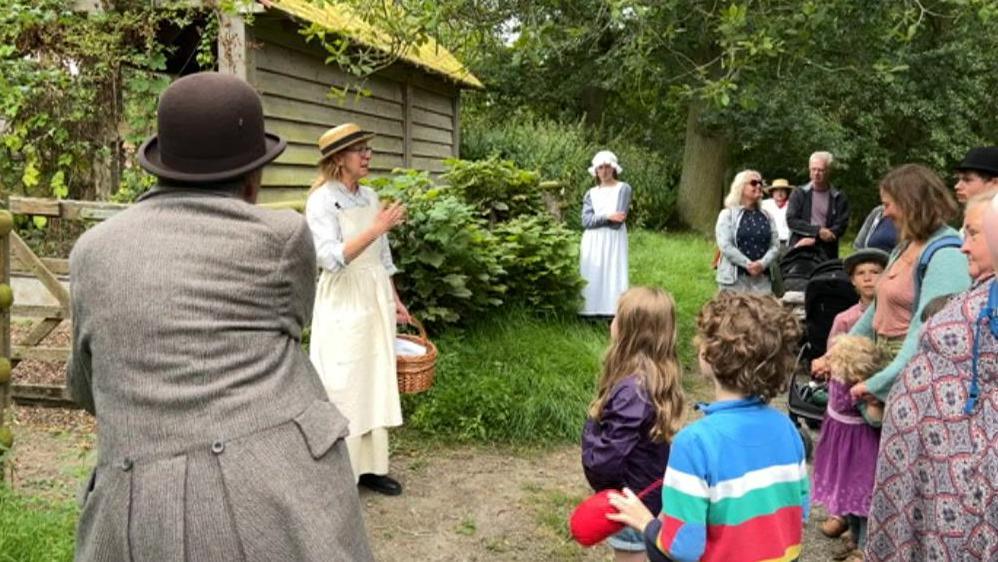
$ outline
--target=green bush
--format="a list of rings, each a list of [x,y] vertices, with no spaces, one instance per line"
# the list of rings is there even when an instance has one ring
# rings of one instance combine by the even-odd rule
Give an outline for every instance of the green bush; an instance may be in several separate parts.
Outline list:
[[[436,187],[426,172],[411,170],[398,170],[391,176],[371,180],[370,185],[382,196],[403,201],[408,209],[408,221],[392,233],[390,240],[399,272],[397,286],[401,296],[416,317],[427,323],[455,323],[500,304],[506,288],[501,281],[503,270],[500,265],[494,238],[474,209],[444,187]]]
[[[630,184],[634,191],[629,223],[632,227],[663,228],[673,217],[681,162],[640,145],[623,134],[600,143],[593,131],[581,122],[567,123],[524,115],[514,115],[498,123],[492,116],[471,114],[462,117],[461,157],[473,160],[492,158],[508,159],[522,168],[538,171],[542,179],[557,181],[562,187],[557,193],[567,225],[579,229],[581,202],[585,192],[595,184],[588,171],[592,157],[599,150],[610,149],[617,155],[624,171],[620,179]]]
[[[527,307],[531,310],[548,313],[571,313],[578,310],[583,282],[579,272],[579,240],[577,234],[569,230],[548,215],[520,216],[498,226],[492,231],[500,246],[500,264],[505,271],[506,302]]]
[[[440,179],[468,203],[481,210],[483,217],[489,220],[490,224],[516,217],[544,212],[544,206],[540,187],[541,179],[537,172],[518,168],[510,160],[487,159],[475,161],[452,159],[446,161],[447,170]]]

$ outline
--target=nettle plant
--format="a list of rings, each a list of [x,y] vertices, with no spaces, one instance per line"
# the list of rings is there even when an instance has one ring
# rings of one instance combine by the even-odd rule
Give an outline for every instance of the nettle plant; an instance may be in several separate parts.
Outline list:
[[[412,170],[396,170],[392,176],[373,179],[367,183],[383,198],[403,201],[407,206],[409,219],[389,237],[399,272],[398,289],[416,316],[429,323],[445,324],[466,323],[499,306],[521,306],[540,313],[564,313],[576,310],[582,282],[578,272],[578,237],[545,212],[540,202],[510,208],[518,213],[510,219],[491,223],[486,217],[494,218],[495,207],[489,198],[467,199],[469,193],[482,194],[481,185],[489,185],[494,194],[516,193],[525,185],[538,185],[537,174],[518,169],[508,163],[502,163],[504,177],[513,179],[508,183],[496,181],[495,162],[480,163],[450,160],[441,181],[460,177],[461,185],[437,185],[427,172]]]

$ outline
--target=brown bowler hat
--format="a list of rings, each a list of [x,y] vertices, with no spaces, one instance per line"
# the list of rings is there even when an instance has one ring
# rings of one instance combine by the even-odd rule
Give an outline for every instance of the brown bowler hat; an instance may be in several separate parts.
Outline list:
[[[184,182],[215,182],[234,179],[260,168],[278,157],[285,150],[286,142],[278,136],[265,132],[262,105],[258,94],[248,83],[234,76],[209,71],[184,77],[171,84],[161,95],[157,112],[158,132],[143,143],[138,152],[139,163],[147,171],[161,178]]]
[[[370,139],[374,137],[375,133],[361,129],[357,124],[351,123],[345,123],[328,130],[319,138],[318,145],[321,155],[320,159],[324,159],[350,146]]]

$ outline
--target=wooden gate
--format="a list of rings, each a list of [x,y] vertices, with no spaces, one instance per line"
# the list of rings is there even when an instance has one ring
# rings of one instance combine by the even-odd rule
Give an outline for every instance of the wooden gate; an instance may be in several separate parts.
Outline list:
[[[23,295],[30,292],[46,302],[19,302],[25,299],[16,299],[10,310],[10,316],[30,323],[26,333],[11,341],[10,326],[1,327],[11,344],[9,356],[13,367],[26,358],[59,363],[69,360],[70,346],[42,346],[41,342],[71,316],[70,295],[67,285],[69,270],[67,258],[40,258],[13,229],[7,237],[4,263],[0,266],[10,271],[10,285]],[[26,215],[73,221],[101,221],[126,208],[125,204],[10,197],[9,211],[14,215]],[[26,384],[11,381],[10,393],[14,401],[25,404],[75,407],[64,385]]]

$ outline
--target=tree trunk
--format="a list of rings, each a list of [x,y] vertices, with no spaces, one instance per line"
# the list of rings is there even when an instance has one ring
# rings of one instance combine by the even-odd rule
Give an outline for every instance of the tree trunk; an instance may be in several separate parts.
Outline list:
[[[728,174],[730,141],[721,134],[716,134],[706,130],[698,123],[705,103],[695,99],[689,106],[684,148],[683,163],[678,195],[679,218],[690,227],[706,234],[712,233],[723,198],[725,178]]]

